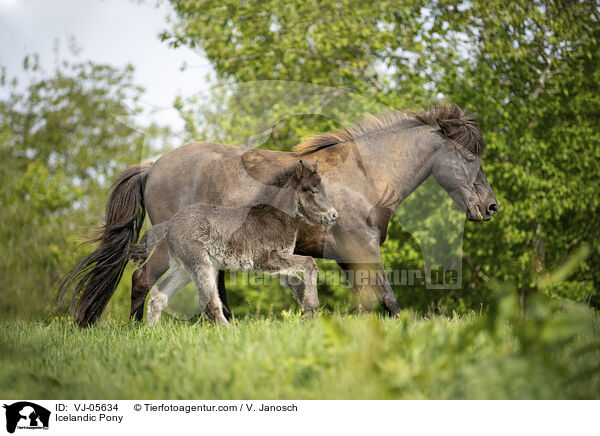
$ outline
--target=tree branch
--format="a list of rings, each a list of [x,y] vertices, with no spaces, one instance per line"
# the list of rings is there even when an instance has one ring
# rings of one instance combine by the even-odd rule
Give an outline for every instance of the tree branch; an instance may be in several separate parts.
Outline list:
[[[360,76],[374,87],[379,91],[383,91],[384,89],[383,85],[374,77],[366,71],[364,67],[355,67],[349,62],[338,59],[333,59],[317,51],[313,46],[309,46],[309,50],[312,55],[316,56],[325,61],[331,64],[339,67],[348,69],[354,73]]]

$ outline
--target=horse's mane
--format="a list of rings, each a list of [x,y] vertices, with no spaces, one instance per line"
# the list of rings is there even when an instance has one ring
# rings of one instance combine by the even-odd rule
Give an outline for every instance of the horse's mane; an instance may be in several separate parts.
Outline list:
[[[310,138],[306,141],[294,147],[294,150],[306,154],[314,152],[324,148],[343,143],[350,142],[395,128],[411,120],[418,121],[441,130],[447,136],[455,141],[468,150],[477,155],[481,155],[485,147],[483,136],[479,128],[479,124],[475,116],[455,105],[437,105],[428,110],[419,112],[404,112],[398,111],[374,115],[368,114],[354,124],[336,131],[318,134]]]

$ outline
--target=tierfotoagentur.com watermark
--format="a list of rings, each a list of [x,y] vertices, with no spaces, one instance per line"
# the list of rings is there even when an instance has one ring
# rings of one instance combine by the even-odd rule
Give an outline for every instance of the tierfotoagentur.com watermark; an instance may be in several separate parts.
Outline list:
[[[437,269],[430,270],[420,269],[386,269],[385,274],[389,283],[396,286],[425,286],[430,289],[453,289],[461,287],[461,276],[459,270],[445,270],[442,266]],[[381,283],[381,277],[378,272],[370,269],[356,269],[345,272],[331,270],[318,272],[317,285],[339,286],[352,288],[356,285],[367,286],[374,286]],[[242,286],[267,286],[277,282],[283,286],[290,280],[284,281],[279,277],[256,271],[245,272],[234,271],[229,271],[227,275],[230,284]]]

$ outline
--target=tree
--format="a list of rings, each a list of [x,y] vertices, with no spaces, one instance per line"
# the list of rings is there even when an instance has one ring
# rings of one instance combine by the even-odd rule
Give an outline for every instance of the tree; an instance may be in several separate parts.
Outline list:
[[[490,179],[497,192],[503,211],[484,234],[468,231],[465,250],[474,268],[473,287],[489,278],[514,279],[523,297],[532,290],[539,276],[561,264],[571,252],[583,244],[591,244],[591,256],[580,264],[572,279],[546,291],[553,295],[589,301],[595,294],[595,304],[600,303],[597,292],[600,281],[600,222],[597,218],[600,204],[597,193],[597,176],[600,172],[600,135],[598,131],[600,78],[600,32],[598,3],[590,1],[574,2],[530,1],[512,2],[504,9],[499,2],[474,2],[468,10],[461,7],[462,2],[448,1],[437,11],[434,31],[447,25],[455,32],[463,31],[476,48],[470,60],[462,62],[454,72],[448,72],[438,85],[440,90],[459,103],[477,108],[489,145],[486,161],[490,163]]]
[[[24,75],[30,75],[30,84],[20,85],[16,79],[8,79],[3,69],[0,83],[6,97],[0,101],[0,182],[2,190],[0,266],[2,297],[0,312],[3,317],[34,316],[54,311],[55,283],[74,262],[72,255],[77,241],[88,234],[90,223],[100,224],[109,187],[115,173],[128,165],[139,161],[149,150],[148,138],[119,121],[118,116],[141,110],[138,103],[142,90],[133,83],[133,67],[120,69],[105,65],[61,62],[50,76],[40,69],[37,56],[26,56],[23,63]],[[123,101],[130,101],[134,108],[128,108]]]

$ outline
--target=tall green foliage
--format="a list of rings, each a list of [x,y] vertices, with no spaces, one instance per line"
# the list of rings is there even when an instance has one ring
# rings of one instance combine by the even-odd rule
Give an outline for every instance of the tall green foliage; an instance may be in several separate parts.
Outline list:
[[[391,96],[403,94],[406,100],[411,95],[424,95],[423,85],[428,78],[418,70],[439,69],[428,63],[428,48],[420,42],[423,32],[420,1],[395,2],[383,1],[372,4],[355,0],[329,1],[285,1],[271,0],[263,2],[229,0],[196,2],[185,0],[173,0],[173,4],[178,18],[171,31],[162,32],[161,37],[175,47],[182,44],[201,48],[220,76],[242,82],[261,80],[290,80],[328,86],[344,86],[369,93],[380,91],[392,92]],[[393,78],[380,72],[387,68],[397,70]]]
[[[135,112],[142,89],[134,85],[132,66],[121,69],[89,63],[60,63],[50,75],[41,71],[36,55],[24,58],[22,77],[29,77],[29,83],[20,83],[2,73],[1,84],[4,97],[0,101],[0,176],[2,207],[0,211],[0,262],[1,288],[0,315],[4,318],[35,316],[54,309],[55,285],[58,279],[76,261],[72,254],[78,242],[91,234],[89,226],[100,225],[108,190],[115,173],[142,157],[145,136],[118,121],[118,116],[132,113],[124,102],[130,101]]]
[[[551,295],[600,302],[596,291],[600,283],[600,229],[597,181],[600,170],[600,133],[597,128],[600,117],[600,31],[598,5],[594,1],[571,2],[533,1],[511,2],[508,7],[500,7],[500,2],[474,2],[470,8],[460,11],[459,2],[448,1],[438,10],[434,30],[447,26],[467,36],[473,45],[472,58],[449,71],[439,83],[440,90],[454,100],[477,110],[489,145],[486,168],[498,196],[503,213],[487,226],[489,230],[480,234],[470,225],[465,250],[472,263],[480,266],[473,278],[474,284],[487,277],[516,278],[522,296],[530,292],[538,276],[562,262],[569,252],[586,242],[591,244],[591,254],[570,280],[547,290]]]

